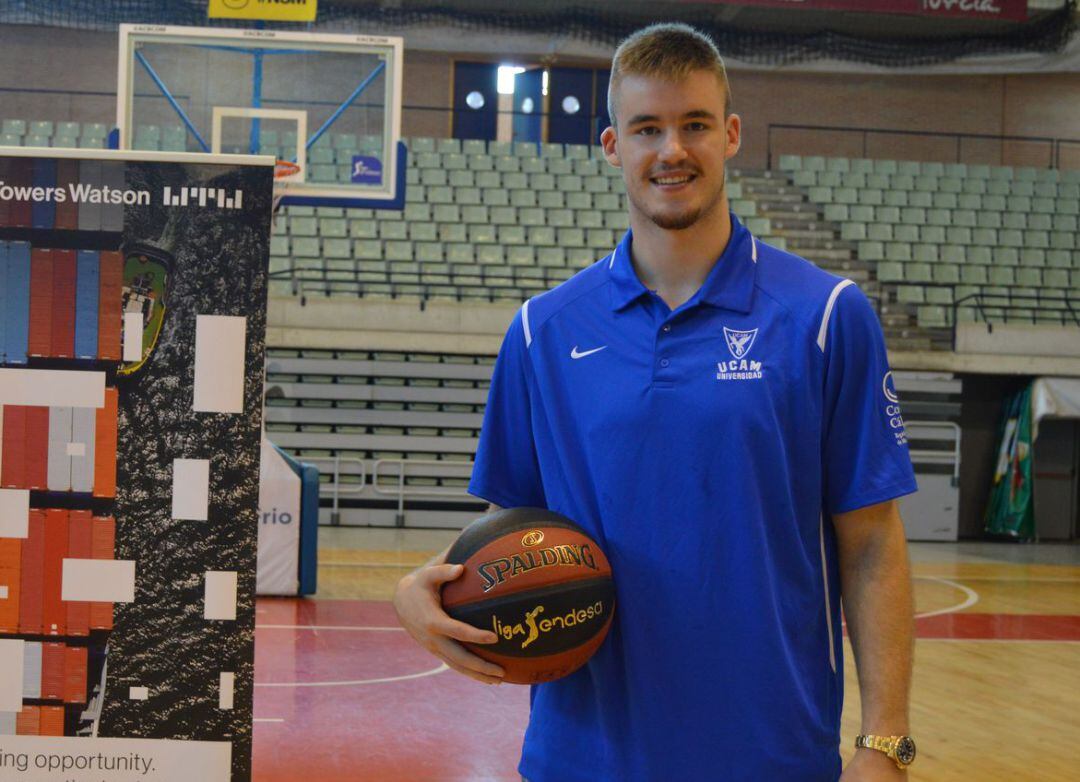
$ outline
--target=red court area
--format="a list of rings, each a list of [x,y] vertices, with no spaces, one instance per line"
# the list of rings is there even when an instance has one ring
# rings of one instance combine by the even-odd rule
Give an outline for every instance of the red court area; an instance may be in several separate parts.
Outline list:
[[[257,604],[254,778],[259,782],[365,780],[424,782],[519,782],[516,766],[528,712],[528,688],[514,685],[485,686],[442,668],[438,660],[416,645],[399,626],[389,602],[261,598]]]
[[[316,782],[519,782],[515,768],[528,713],[528,688],[514,685],[485,686],[445,669],[405,634],[388,602],[262,598],[257,606],[254,778],[257,782],[309,780]],[[983,613],[949,613],[916,619],[917,636],[924,639],[1080,642],[1080,616]]]

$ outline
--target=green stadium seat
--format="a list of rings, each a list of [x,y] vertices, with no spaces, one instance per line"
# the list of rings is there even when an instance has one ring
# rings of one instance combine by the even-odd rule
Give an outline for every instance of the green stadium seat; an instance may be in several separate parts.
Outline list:
[[[987,179],[970,178],[962,180],[962,190],[964,193],[977,194],[981,195],[987,193]]]
[[[1019,264],[1019,250],[1015,247],[1011,247],[995,246],[990,248],[992,256],[992,263],[995,265],[1014,266]]]
[[[502,245],[496,244],[484,244],[476,246],[476,259],[478,264],[485,265],[498,265],[500,266],[505,264],[505,251]]]
[[[1066,269],[1049,268],[1043,271],[1043,285],[1052,289],[1063,290],[1069,288],[1069,274]]]
[[[890,187],[897,190],[908,191],[915,190],[915,179],[913,175],[909,174],[897,174],[889,176]]]
[[[444,245],[444,253],[447,263],[452,264],[466,264],[474,262],[475,252],[473,246],[467,243],[453,243]]]
[[[893,220],[886,220],[884,215],[890,207],[879,207],[876,211],[873,206],[863,205],[852,205],[848,207],[849,219],[864,222],[872,222],[876,220],[883,222],[893,222]],[[875,217],[875,211],[882,212],[882,215]]]
[[[448,243],[458,243],[466,241],[467,231],[466,224],[456,223],[444,223],[438,224],[438,239],[445,244]]]
[[[826,204],[824,208],[824,219],[831,221],[842,222],[849,219],[849,210],[848,205],[842,204]],[[874,216],[871,213],[871,218]]]
[[[907,243],[893,242],[885,243],[885,254],[886,260],[900,262],[907,262],[912,260],[912,246]]]
[[[925,175],[941,177],[945,176],[945,167],[943,163],[939,162],[923,162],[919,164],[920,172]]]
[[[532,266],[535,262],[535,251],[532,245],[514,245],[506,247],[506,259],[508,264],[512,266]]]
[[[473,224],[468,226],[468,241],[474,244],[492,244],[496,242],[496,230],[495,226],[488,224]]]
[[[1002,223],[1002,213],[997,211],[982,211],[976,214],[976,223],[978,228],[996,229],[1004,227]]]
[[[1023,246],[1023,234],[1021,230],[1003,229],[998,232],[998,240],[1002,246],[1019,248]]]
[[[527,234],[527,243],[534,246],[547,245],[555,245],[556,232],[554,227],[546,226],[533,226],[528,229]]]
[[[958,208],[958,197],[956,193],[942,192],[935,192],[931,194],[933,207],[953,210]]]
[[[873,160],[873,172],[892,175],[900,173],[898,163],[899,161],[888,159]]]
[[[901,303],[920,304],[925,302],[925,296],[926,288],[923,286],[909,285],[898,285],[896,291],[896,295],[897,301]]]
[[[812,187],[818,185],[816,172],[799,170],[799,171],[792,172],[792,181],[796,186],[803,187]]]
[[[922,242],[931,243],[945,243],[947,240],[947,227],[939,225],[924,225],[919,226],[919,237]],[[968,244],[969,242],[949,242],[952,244]]]
[[[349,239],[337,238],[327,238],[322,240],[322,255],[326,258],[352,258],[352,247]]]
[[[855,237],[878,241],[889,242],[893,241],[893,225],[890,223],[870,223],[865,226],[865,237]],[[845,238],[842,233],[842,238]]]
[[[975,285],[983,285],[988,284],[988,276],[987,269],[990,267],[974,264],[966,264],[960,268],[960,278],[963,283]]]
[[[582,228],[602,228],[604,225],[604,213],[597,210],[581,210],[575,213],[575,224]]]
[[[600,228],[586,230],[586,242],[589,247],[599,249],[612,249],[616,243],[615,237],[610,229]]]
[[[1008,196],[1011,192],[1011,181],[1002,179],[992,179],[987,180],[986,194]]]
[[[566,144],[564,154],[565,158],[573,160],[584,159],[591,157],[592,150],[590,145],[576,144]]]
[[[920,327],[928,328],[945,327],[949,325],[950,315],[950,309],[944,306],[938,305],[922,305],[917,307],[917,321]]]
[[[403,240],[408,238],[408,232],[409,224],[404,221],[381,221],[379,224],[379,238],[386,240]]]
[[[539,208],[523,208],[518,211],[518,221],[520,225],[525,226],[546,225],[548,214],[556,214],[560,212],[569,210],[546,210]]]
[[[946,228],[946,241],[951,244],[967,245],[972,243],[972,233],[971,228],[953,225]]]
[[[474,177],[474,186],[483,189],[496,189],[502,187],[502,175],[498,172],[491,170],[486,171],[473,171]]]
[[[804,156],[802,159],[802,169],[820,172],[826,170],[825,158],[822,156]]]
[[[556,233],[556,244],[563,247],[585,247],[585,233],[584,229],[574,227],[572,228],[560,228]]]
[[[1029,268],[1021,267],[1016,270],[1016,276],[1017,284],[1025,286],[1041,287],[1043,283],[1042,269],[1037,268]]]
[[[912,256],[913,260],[918,262],[935,263],[939,262],[939,246],[936,244],[914,244],[912,247]]]
[[[909,202],[907,190],[893,190],[891,189],[884,192],[884,204],[889,206],[906,207]]]
[[[1019,248],[1019,261],[1022,266],[1039,267],[1046,265],[1046,253],[1044,249],[1026,246]]]
[[[969,264],[986,265],[996,262],[996,260],[993,256],[993,248],[986,246],[973,246],[966,249],[966,259]]]
[[[562,267],[566,265],[565,250],[561,247],[537,247],[537,263],[542,266],[549,266]]]
[[[475,173],[470,170],[456,169],[458,170],[451,170],[447,172],[447,183],[455,188],[470,187],[475,187]]]
[[[861,260],[872,261],[881,261],[885,260],[885,247],[883,243],[878,241],[863,241],[858,244],[857,254]]]
[[[494,158],[486,154],[470,154],[468,157],[468,168],[473,171],[479,186],[486,186],[481,184],[481,176],[482,172],[493,172],[495,168]]]
[[[955,226],[959,226],[971,228],[977,227],[977,214],[974,210],[957,208],[953,210],[953,221]]]
[[[935,283],[948,284],[955,284],[960,282],[960,266],[944,263],[931,263],[932,278]],[[951,291],[949,291],[950,295],[950,304],[951,302]]]
[[[509,192],[505,189],[501,188],[495,189],[489,188],[481,191],[479,200],[485,205],[493,207],[496,206],[509,206]],[[462,201],[463,204],[469,201]],[[460,200],[460,192],[459,194],[459,202]]]
[[[406,224],[409,226],[408,238],[415,242],[434,242],[438,240],[438,228],[436,224],[431,222],[410,222]]]
[[[882,282],[903,282],[905,279],[905,273],[904,264],[895,262],[883,261],[877,264],[877,277]]]
[[[567,227],[577,225],[586,226],[592,219],[592,214],[591,210],[584,210],[572,211],[568,209],[561,210],[551,210],[547,212],[547,217],[546,221],[534,224],[547,224],[558,227]],[[603,219],[597,211],[595,220],[599,223]]]
[[[982,209],[982,199],[981,195],[972,193],[963,193],[957,196],[957,205],[959,209],[978,211]]]
[[[956,264],[963,264],[967,259],[969,251],[975,248],[966,248],[962,246],[945,244],[939,247],[939,258],[942,262]]]
[[[932,279],[932,265],[927,263],[907,263],[905,266],[905,275],[908,280],[918,282],[930,282]]]
[[[850,170],[854,172],[869,173],[874,173],[874,160],[863,158],[858,158],[850,160]]]
[[[920,226],[912,224],[907,224],[898,222],[892,225],[893,237],[893,241],[916,242],[921,241],[920,236]]]
[[[556,208],[562,208],[566,205],[565,200],[565,196],[561,191],[551,190],[542,190],[540,191],[528,191],[536,193],[536,202],[534,205],[547,209]]]
[[[1008,266],[989,266],[988,269],[988,280],[992,285],[1007,286],[1015,285],[1015,271],[1014,267]]]
[[[840,227],[840,235],[842,240],[849,241],[857,241],[867,239],[867,226],[865,223],[847,222],[843,222]]]
[[[803,169],[801,156],[795,155],[780,155],[778,162],[778,166],[781,171],[799,171]]]
[[[858,188],[865,185],[865,176],[862,174],[843,174],[839,172],[828,172],[830,171],[818,172],[809,171],[804,173],[811,174],[815,177],[817,186],[836,188],[839,187],[849,187]]]
[[[841,172],[841,173],[850,171],[850,161],[846,158],[826,158],[826,171],[835,172]]]
[[[353,257],[357,259],[376,260],[381,260],[383,257],[383,251],[382,242],[377,239],[360,239],[353,241]]]

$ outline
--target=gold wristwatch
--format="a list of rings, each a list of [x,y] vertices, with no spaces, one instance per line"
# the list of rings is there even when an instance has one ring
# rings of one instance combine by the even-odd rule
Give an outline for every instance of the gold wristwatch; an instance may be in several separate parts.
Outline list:
[[[855,742],[856,748],[868,748],[883,752],[894,761],[899,769],[904,770],[914,761],[916,754],[916,748],[914,740],[908,736],[895,736],[883,737],[871,735],[857,735]]]

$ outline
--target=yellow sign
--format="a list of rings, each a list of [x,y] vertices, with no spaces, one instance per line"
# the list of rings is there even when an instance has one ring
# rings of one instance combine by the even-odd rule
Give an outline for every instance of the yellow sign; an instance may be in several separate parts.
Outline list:
[[[208,0],[208,17],[213,18],[245,19],[258,20],[312,22],[316,20],[317,0]]]

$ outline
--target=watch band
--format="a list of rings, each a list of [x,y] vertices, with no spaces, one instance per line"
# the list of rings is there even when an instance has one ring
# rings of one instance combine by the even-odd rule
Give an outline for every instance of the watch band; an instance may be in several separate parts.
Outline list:
[[[891,736],[885,737],[866,734],[856,736],[855,744],[856,748],[867,748],[882,752],[892,759],[899,769],[904,770],[913,762],[915,755],[915,743],[909,736]]]

